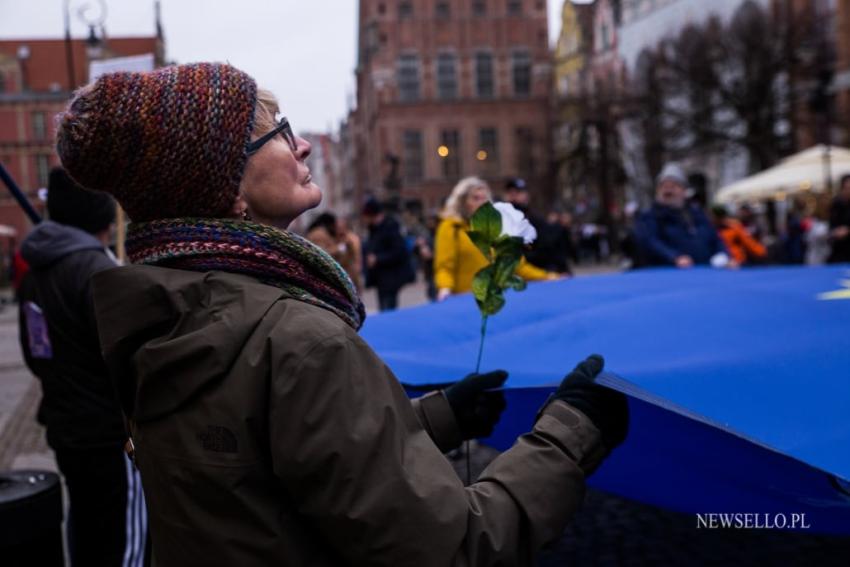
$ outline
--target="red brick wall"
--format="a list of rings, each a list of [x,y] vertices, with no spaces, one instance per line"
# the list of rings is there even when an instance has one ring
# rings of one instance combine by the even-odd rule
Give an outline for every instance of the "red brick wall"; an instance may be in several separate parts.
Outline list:
[[[8,78],[6,94],[19,96],[0,101],[0,161],[37,209],[43,209],[37,198],[37,190],[44,185],[38,175],[38,156],[48,156],[48,167],[58,165],[59,160],[55,153],[55,115],[63,109],[68,99],[68,76],[64,40],[35,40],[21,39],[0,41],[0,55],[6,55],[4,69],[8,67],[10,58],[15,61],[18,48],[23,45],[29,46],[30,56],[14,73],[4,71]],[[158,39],[151,37],[109,38],[104,56],[122,56],[157,53]],[[19,232],[18,244],[31,227],[29,222],[18,205],[9,195],[7,188],[0,182],[0,223],[15,227]],[[72,43],[75,67],[76,88],[88,81],[88,63],[84,41],[75,39]],[[45,133],[42,138],[34,135],[33,112],[43,112],[45,116]],[[16,76],[25,75],[29,92],[20,92]],[[66,94],[51,92],[57,84]]]
[[[62,90],[68,90],[67,52],[64,40],[58,39],[20,39],[0,41],[0,53],[16,58],[19,47],[25,44],[30,50],[30,57],[25,63],[25,74],[31,91],[48,92],[53,84],[58,84]],[[137,55],[156,52],[157,42],[156,37],[134,37],[132,38],[109,38],[106,48],[107,55],[118,56]],[[88,61],[85,42],[81,40],[71,41],[76,81],[75,88],[88,82]]]
[[[461,176],[481,173],[481,164],[476,159],[479,128],[497,127],[500,159],[498,175],[493,179],[493,189],[499,194],[505,177],[517,174],[517,147],[514,130],[519,127],[530,128],[539,142],[535,147],[536,172],[531,182],[533,194],[543,201],[549,188],[543,186],[549,164],[548,145],[548,105],[551,73],[548,43],[548,22],[545,2],[527,0],[523,1],[523,17],[506,17],[506,2],[488,2],[488,16],[475,19],[471,17],[471,1],[450,1],[451,17],[447,21],[434,18],[435,0],[414,0],[414,19],[399,20],[397,8],[398,2],[385,0],[362,0],[360,7],[360,30],[361,52],[370,34],[375,38],[377,49],[368,60],[364,60],[358,76],[358,108],[355,118],[358,164],[358,202],[366,192],[380,189],[388,170],[385,159],[388,152],[401,157],[403,130],[421,130],[423,137],[424,179],[420,183],[403,187],[402,197],[422,199],[427,207],[437,207],[458,179],[443,179],[438,151],[441,129],[457,129],[461,136]],[[420,102],[397,103],[396,64],[401,52],[416,52],[420,59]],[[436,54],[449,49],[457,56],[458,101],[437,101],[436,82]],[[474,55],[479,49],[491,51],[494,59],[496,96],[494,100],[476,100]],[[532,60],[532,85],[530,98],[515,98],[512,91],[511,52],[519,47],[528,49]],[[376,74],[383,77],[382,82],[372,81]],[[385,9],[383,16],[378,11],[382,3]]]

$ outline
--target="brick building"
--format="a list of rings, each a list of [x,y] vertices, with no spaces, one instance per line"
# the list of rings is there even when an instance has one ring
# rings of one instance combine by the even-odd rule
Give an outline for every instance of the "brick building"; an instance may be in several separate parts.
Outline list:
[[[163,63],[163,41],[160,33],[157,37],[109,38],[98,45],[91,45],[85,40],[72,39],[70,58],[63,39],[28,39],[0,40],[0,161],[37,209],[43,212],[43,204],[38,198],[38,190],[46,186],[49,169],[59,162],[54,150],[55,116],[67,103],[73,90],[87,83],[90,60],[134,55],[153,54],[157,66]],[[0,189],[0,225],[7,225],[16,229],[18,241],[28,232],[31,224],[3,185]]]
[[[556,174],[556,203],[562,207],[571,207],[580,201],[587,201],[595,186],[591,188],[591,178],[587,164],[587,120],[591,118],[588,107],[591,89],[590,63],[593,59],[595,5],[576,5],[566,0],[562,3],[561,18],[561,29],[554,50],[554,78],[552,150]]]
[[[350,124],[355,151],[356,177],[355,199],[358,203],[369,193],[393,200],[419,199],[426,209],[437,208],[460,177],[476,174],[490,180],[498,192],[507,176],[523,176],[529,181],[533,196],[540,204],[552,199],[549,178],[549,106],[551,67],[548,40],[547,1],[541,0],[361,0],[359,8],[359,33],[357,81],[357,107]]]
[[[795,95],[795,141],[797,151],[819,143],[846,146],[850,145],[850,0],[773,0],[774,9],[798,25],[804,25],[813,30],[813,37],[805,37],[795,47],[798,57],[791,70]],[[824,96],[818,96],[822,89]]]
[[[343,194],[343,186],[341,182],[343,151],[339,140],[326,133],[303,133],[299,134],[311,144],[311,153],[308,159],[308,163],[314,183],[322,189],[322,202],[320,207],[306,215],[302,215],[295,219],[289,228],[296,232],[305,232],[311,221],[322,212],[329,211],[347,218],[351,212],[350,207]]]

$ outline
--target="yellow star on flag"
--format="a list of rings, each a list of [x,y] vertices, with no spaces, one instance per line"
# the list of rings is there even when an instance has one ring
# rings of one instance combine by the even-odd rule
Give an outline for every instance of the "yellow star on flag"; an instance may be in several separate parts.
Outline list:
[[[850,280],[843,280],[839,283],[845,288],[843,289],[819,294],[818,297],[819,300],[831,300],[850,299]]]

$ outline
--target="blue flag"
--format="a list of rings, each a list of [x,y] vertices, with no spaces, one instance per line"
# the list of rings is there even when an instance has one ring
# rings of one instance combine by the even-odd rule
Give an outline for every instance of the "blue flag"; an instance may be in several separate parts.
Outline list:
[[[850,269],[847,265],[811,268],[769,268],[745,270],[653,270],[533,284],[523,293],[508,293],[506,308],[489,322],[481,370],[504,369],[511,373],[505,389],[509,406],[489,444],[506,450],[517,436],[531,429],[536,411],[568,370],[590,353],[600,353],[606,358],[606,372],[599,380],[627,394],[632,417],[628,439],[590,479],[591,485],[630,498],[691,514],[738,513],[805,515],[805,522],[814,532],[850,534]],[[370,317],[361,333],[405,385],[414,386],[457,379],[474,370],[481,319],[471,295],[460,295],[441,303]]]

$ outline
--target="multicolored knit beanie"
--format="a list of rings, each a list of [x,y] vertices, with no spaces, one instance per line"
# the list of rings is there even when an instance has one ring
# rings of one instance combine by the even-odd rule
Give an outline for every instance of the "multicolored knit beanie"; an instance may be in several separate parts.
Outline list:
[[[115,73],[102,76],[92,85],[80,91],[59,119],[57,150],[63,165],[73,178],[85,187],[110,193],[117,199],[132,220],[137,222],[188,216],[213,218],[227,216],[237,196],[247,157],[245,147],[252,133],[257,95],[256,82],[244,72],[225,64],[200,63],[167,67],[150,73]]]

